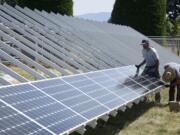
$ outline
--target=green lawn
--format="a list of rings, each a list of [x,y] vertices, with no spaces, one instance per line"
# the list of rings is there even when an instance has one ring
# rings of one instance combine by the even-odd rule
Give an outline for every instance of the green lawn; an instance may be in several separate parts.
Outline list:
[[[9,68],[10,68],[17,73],[27,79],[31,81],[32,81],[36,80],[34,76],[25,71],[18,67],[14,66],[9,66]],[[58,71],[51,69],[50,71],[59,76],[61,76],[61,75]],[[44,74],[39,70],[37,70],[35,71],[43,75],[48,78],[49,78],[49,76],[45,74]]]
[[[109,123],[102,124],[102,122],[100,122],[100,123],[96,129],[94,129],[88,128],[87,133],[86,131],[85,135],[180,135],[180,113],[178,113],[170,112],[167,103],[168,97],[167,99],[168,94],[168,90],[164,89],[161,93],[162,97],[162,102],[163,103],[159,104],[154,103],[154,101],[153,97],[149,97],[149,99],[147,102],[138,104],[139,105],[135,105],[130,109],[128,109],[124,112],[119,112],[118,116],[116,118],[112,118],[107,122]],[[73,133],[74,135],[77,133]]]
[[[15,66],[9,66],[9,68],[10,68],[17,73],[22,76],[26,78],[27,79],[33,81],[31,80],[35,80],[34,76],[31,75],[27,72]]]
[[[0,72],[0,76],[3,76],[4,75],[3,72]]]

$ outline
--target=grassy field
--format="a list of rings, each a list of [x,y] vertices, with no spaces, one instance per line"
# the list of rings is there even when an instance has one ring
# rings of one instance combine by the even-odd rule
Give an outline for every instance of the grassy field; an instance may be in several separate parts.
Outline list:
[[[154,103],[154,97],[150,97],[147,102],[141,103],[137,105],[135,105],[130,109],[128,109],[124,112],[119,112],[119,113],[116,118],[110,118],[110,120],[106,123],[99,122],[100,124],[96,127],[98,128],[94,129],[88,128],[87,133],[86,131],[85,135],[180,135],[180,113],[178,113],[170,112],[167,104],[168,98],[168,91],[169,90],[165,89],[161,91],[162,99],[161,104],[158,104]],[[76,135],[76,133],[73,133],[73,135]]]
[[[32,81],[36,80],[34,76],[23,70],[18,67],[14,66],[9,66],[9,68],[10,68],[17,73],[27,79],[31,81]],[[51,69],[50,71],[59,76],[61,76],[61,74],[55,70]],[[42,73],[41,71],[37,70],[35,71],[37,72],[44,75],[45,77],[49,78],[49,76],[47,75]]]
[[[3,74],[4,73],[0,72],[0,76],[3,76]]]
[[[35,80],[34,76],[31,75],[25,71],[15,66],[9,66],[11,69],[20,75],[24,77],[29,80]]]

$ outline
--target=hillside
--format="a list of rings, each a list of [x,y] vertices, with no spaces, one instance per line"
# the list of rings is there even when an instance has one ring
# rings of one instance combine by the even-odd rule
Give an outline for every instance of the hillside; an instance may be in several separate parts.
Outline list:
[[[99,13],[92,13],[84,14],[76,17],[80,18],[92,20],[103,22],[107,22],[110,17],[111,13],[109,12],[103,12]]]

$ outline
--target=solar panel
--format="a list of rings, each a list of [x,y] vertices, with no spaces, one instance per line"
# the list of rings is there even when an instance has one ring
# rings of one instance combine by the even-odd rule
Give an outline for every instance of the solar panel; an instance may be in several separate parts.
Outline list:
[[[0,99],[5,103],[9,105],[14,108],[40,125],[44,127],[50,131],[54,134],[60,134],[69,133],[72,129],[77,128],[85,124],[97,119],[99,117],[109,113],[142,97],[149,93],[156,91],[158,88],[162,87],[163,83],[157,79],[146,76],[142,77],[143,76],[135,77],[134,75],[136,70],[134,66],[126,66],[128,67],[123,67],[111,69],[92,72],[87,73],[78,75],[73,75],[60,78],[56,78],[52,79],[26,83],[19,85],[4,87],[0,88]],[[7,123],[12,123],[12,119],[8,119]],[[4,132],[4,128],[0,128],[0,132]],[[147,81],[151,83],[143,83]]]
[[[12,87],[8,87],[2,88],[0,92],[1,98],[3,101],[17,109],[24,114],[28,116],[42,125],[46,127],[56,134],[58,134],[66,130],[67,130],[65,126],[68,121],[72,121],[71,125],[69,122],[68,126],[69,125],[68,129],[76,125],[85,121],[85,119],[83,118],[75,112],[70,109],[50,96],[44,92],[35,88],[35,87],[29,84],[25,84],[23,85],[19,85]]]
[[[14,109],[8,106],[10,105],[7,104],[3,102],[5,101],[0,100],[0,133],[2,135],[26,135],[24,134],[28,135],[32,134],[33,135],[43,135],[41,134],[48,135],[52,135],[52,133],[47,130],[47,129],[42,126],[37,124],[30,119],[18,112]]]
[[[0,26],[1,44],[0,42],[1,50],[1,57],[8,62],[13,63],[27,72],[28,72],[37,79],[52,77],[59,75],[65,75],[73,73],[80,73],[99,69],[103,69],[120,66],[138,63],[142,58],[139,52],[141,48],[138,45],[143,38],[148,38],[131,28],[126,26],[120,26],[107,23],[100,23],[88,20],[84,20],[53,13],[48,13],[44,11],[32,10],[26,7],[22,8],[18,6],[12,7],[6,4],[0,5]],[[163,70],[163,65],[172,60],[180,63],[180,59],[176,56],[172,54],[167,50],[149,39],[151,45],[155,47],[159,53],[161,62],[160,69],[161,73]],[[19,81],[24,82],[23,78],[6,69],[6,73]],[[1,84],[7,84],[9,83],[0,77]],[[129,53],[129,55],[125,54]]]

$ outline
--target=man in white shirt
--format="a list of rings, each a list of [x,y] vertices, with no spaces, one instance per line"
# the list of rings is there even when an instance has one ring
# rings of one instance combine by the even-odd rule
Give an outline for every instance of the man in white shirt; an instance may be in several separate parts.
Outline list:
[[[134,65],[139,69],[142,65],[146,64],[146,65],[141,75],[148,75],[152,77],[154,77],[160,79],[159,68],[159,56],[155,48],[151,47],[150,48],[149,41],[147,40],[142,40],[141,44],[143,47],[142,53],[144,60],[138,65]],[[160,102],[160,93],[157,93],[155,96],[155,100],[158,102]]]

